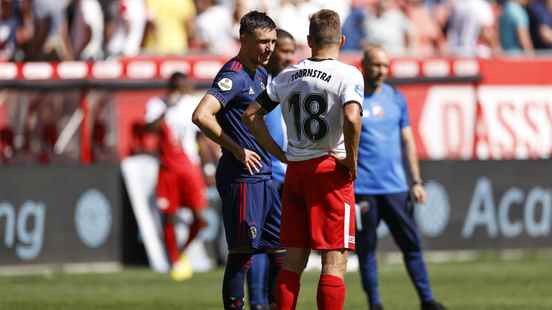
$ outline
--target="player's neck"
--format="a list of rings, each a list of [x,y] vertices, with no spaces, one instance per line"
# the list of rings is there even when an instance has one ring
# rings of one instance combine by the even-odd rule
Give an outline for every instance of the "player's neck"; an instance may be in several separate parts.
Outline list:
[[[365,95],[369,95],[373,94],[378,93],[382,90],[382,83],[379,84],[367,82],[365,80]]]
[[[339,47],[335,47],[331,46],[333,47],[317,48],[312,48],[311,59],[319,60],[330,59],[337,59],[339,56]]]
[[[255,73],[257,68],[260,66],[254,62],[249,58],[247,56],[243,51],[240,51],[237,57],[240,62],[241,63],[242,63],[248,72]]]

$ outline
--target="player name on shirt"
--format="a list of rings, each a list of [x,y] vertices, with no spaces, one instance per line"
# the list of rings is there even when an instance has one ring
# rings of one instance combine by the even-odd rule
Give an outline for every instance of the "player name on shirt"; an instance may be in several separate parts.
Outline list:
[[[291,80],[292,82],[299,78],[306,77],[312,77],[320,79],[328,83],[331,79],[332,77],[331,75],[319,70],[313,69],[301,69],[292,75]]]

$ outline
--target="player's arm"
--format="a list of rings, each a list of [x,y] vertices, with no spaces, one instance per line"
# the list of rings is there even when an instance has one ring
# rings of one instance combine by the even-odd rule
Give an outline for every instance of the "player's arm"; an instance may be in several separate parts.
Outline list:
[[[344,141],[346,152],[346,158],[339,161],[349,169],[352,179],[356,179],[358,154],[358,148],[360,139],[361,125],[361,107],[360,102],[354,101],[347,101],[343,108],[343,127]]]
[[[268,131],[268,129],[264,120],[264,115],[274,109],[278,103],[272,101],[265,90],[256,100],[250,104],[242,116],[242,120],[247,126],[255,137],[257,141],[262,147],[281,161],[286,164],[287,160],[284,152],[274,140]]]
[[[410,126],[401,129],[402,140],[405,150],[408,164],[413,181],[412,192],[416,201],[417,202],[424,203],[426,199],[426,193],[424,188],[420,170],[416,147],[413,133]]]
[[[364,93],[364,83],[362,75],[357,69],[353,69],[347,76],[347,78],[344,82],[340,96],[341,101],[343,104],[343,129],[344,141],[346,152],[346,158],[338,161],[347,167],[353,180],[356,179],[358,152],[358,148],[360,139],[361,125],[362,105]]]
[[[167,108],[166,104],[159,98],[155,97],[149,100],[146,104],[146,109],[144,118],[145,124],[145,129],[148,131],[155,131],[159,130],[161,124],[164,118]]]
[[[208,186],[215,185],[215,175],[217,162],[220,157],[220,148],[217,144],[207,137],[202,132],[198,132],[196,138],[198,146],[198,151],[206,182]]]
[[[261,159],[259,155],[252,151],[243,148],[234,141],[226,134],[223,131],[215,116],[222,108],[221,104],[217,98],[210,94],[206,94],[201,100],[194,112],[192,116],[193,123],[197,125],[204,134],[222,147],[229,151],[239,160],[244,164],[251,174],[255,171],[260,171],[261,165]]]

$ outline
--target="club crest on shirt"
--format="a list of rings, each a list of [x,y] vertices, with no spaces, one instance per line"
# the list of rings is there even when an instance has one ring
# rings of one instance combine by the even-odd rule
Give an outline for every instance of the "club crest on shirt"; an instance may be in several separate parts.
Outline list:
[[[257,235],[257,230],[255,226],[250,226],[249,229],[249,238],[251,239],[255,239]]]
[[[232,89],[232,80],[228,78],[222,78],[217,84],[219,88],[223,91],[228,91]]]
[[[371,114],[375,117],[382,118],[384,115],[384,110],[382,106],[375,104],[377,105],[372,106],[371,110]]]

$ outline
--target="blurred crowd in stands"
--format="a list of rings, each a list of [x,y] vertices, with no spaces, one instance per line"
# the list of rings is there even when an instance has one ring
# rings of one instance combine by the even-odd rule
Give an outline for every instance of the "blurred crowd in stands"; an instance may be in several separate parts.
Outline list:
[[[552,0],[286,0],[0,0],[0,60],[32,61],[37,60],[90,60],[141,54],[164,55],[205,54],[233,54],[237,47],[239,17],[251,9],[266,11],[277,22],[278,26],[292,33],[300,45],[306,45],[308,16],[322,7],[333,9],[341,14],[344,32],[348,39],[344,48],[351,51],[360,50],[365,43],[380,43],[393,55],[429,56],[434,55],[455,55],[489,57],[496,54],[529,54],[552,47]]]
[[[407,56],[428,57],[441,55],[491,57],[498,55],[534,55],[552,48],[552,0],[262,0],[0,0],[0,61],[96,60],[141,55],[203,55],[210,54],[231,56],[237,52],[239,18],[248,11],[254,9],[268,12],[278,25],[292,34],[299,46],[297,56],[305,57],[308,16],[322,7],[336,10],[342,17],[343,31],[347,38],[344,50],[358,53],[366,44],[380,44],[393,56]],[[65,157],[82,161],[83,144],[78,141],[91,141],[88,161],[118,159],[116,130],[131,130],[118,127],[110,93],[95,90],[88,97],[87,117],[83,117],[82,94],[79,90],[62,91],[46,90],[25,92],[13,89],[0,92],[0,155],[0,164],[23,162],[54,162]],[[136,125],[132,129],[132,153],[150,151],[156,144]],[[84,131],[79,129],[81,122],[86,126]]]

